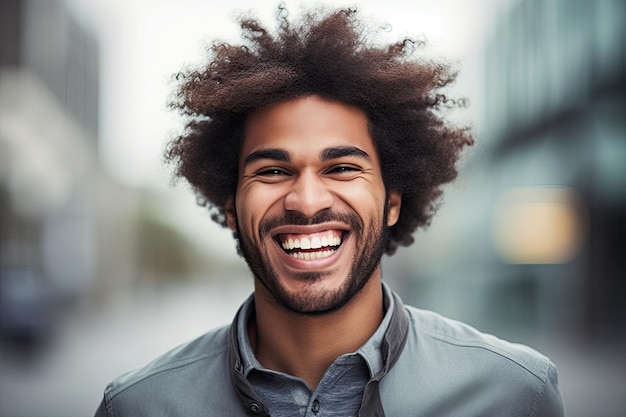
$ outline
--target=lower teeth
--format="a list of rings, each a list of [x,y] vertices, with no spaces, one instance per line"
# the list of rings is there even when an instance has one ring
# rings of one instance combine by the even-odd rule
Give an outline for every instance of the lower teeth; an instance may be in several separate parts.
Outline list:
[[[290,256],[296,259],[305,260],[312,260],[324,258],[329,257],[335,250],[325,250],[327,251],[305,252],[294,252],[290,253]]]

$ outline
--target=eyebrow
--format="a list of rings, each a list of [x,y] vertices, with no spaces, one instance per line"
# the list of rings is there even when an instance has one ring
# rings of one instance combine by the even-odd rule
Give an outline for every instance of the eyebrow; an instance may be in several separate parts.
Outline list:
[[[320,154],[320,160],[325,161],[351,156],[371,160],[370,156],[364,151],[357,147],[351,146],[338,146],[324,149]],[[244,167],[256,161],[266,159],[284,162],[290,162],[291,158],[288,152],[284,150],[275,148],[271,148],[267,149],[261,149],[253,152],[246,157],[244,161]]]
[[[338,146],[324,149],[320,154],[320,160],[325,161],[350,156],[366,159],[371,161],[370,156],[364,151],[357,147],[351,146]]]
[[[284,162],[289,162],[291,159],[289,153],[283,150],[279,149],[269,148],[271,149],[263,149],[255,151],[251,153],[245,158],[244,163],[244,167],[258,160],[267,159]]]

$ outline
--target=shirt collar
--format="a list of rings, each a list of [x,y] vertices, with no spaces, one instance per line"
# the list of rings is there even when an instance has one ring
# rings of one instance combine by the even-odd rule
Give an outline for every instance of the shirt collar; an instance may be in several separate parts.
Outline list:
[[[237,327],[237,336],[243,369],[243,374],[246,378],[252,369],[263,369],[262,365],[258,362],[251,346],[247,329],[248,322],[255,310],[254,295],[253,293],[243,304],[237,318],[236,329]]]
[[[399,297],[392,293],[393,302],[389,306],[388,311],[392,311],[391,319],[384,335],[381,348],[383,369],[367,383],[361,410],[364,410],[364,416],[384,416],[378,384],[395,364],[403,351],[407,340],[409,325],[409,318]],[[244,371],[238,337],[238,327],[244,327],[248,320],[243,320],[244,326],[238,326],[239,318],[244,315],[242,306],[234,319],[229,332],[229,357],[231,380],[236,391],[246,412],[258,416],[269,417],[269,411],[258,396],[245,376]],[[249,310],[251,304],[250,299],[246,303]]]
[[[382,285],[383,289],[383,305],[385,314],[381,323],[375,332],[365,344],[357,351],[364,359],[368,366],[371,378],[377,375],[383,370],[383,364],[384,360],[382,355],[381,346],[383,342],[384,336],[389,326],[394,308],[394,298],[388,286],[383,281]]]
[[[377,329],[367,342],[356,351],[365,361],[368,367],[370,374],[370,378],[376,376],[383,370],[384,362],[381,346],[386,332],[392,317],[394,308],[394,298],[391,291],[385,283],[382,283],[383,291],[383,305],[385,314],[381,323]],[[247,324],[249,320],[254,312],[254,297],[252,294],[244,303],[238,316],[236,325],[237,329],[237,336],[243,369],[243,374],[246,378],[250,372],[254,369],[260,370],[264,368],[257,359],[252,349],[247,330]]]

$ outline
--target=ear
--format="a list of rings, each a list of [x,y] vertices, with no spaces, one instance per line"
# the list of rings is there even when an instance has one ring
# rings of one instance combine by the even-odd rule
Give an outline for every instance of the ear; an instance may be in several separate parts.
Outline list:
[[[388,211],[387,224],[389,228],[396,224],[399,218],[401,206],[401,199],[402,201],[401,193],[396,191],[392,191],[389,195],[387,203],[388,205]]]
[[[225,211],[226,221],[228,228],[235,232],[237,231],[237,219],[235,207],[235,200],[234,196],[229,196],[224,207]]]

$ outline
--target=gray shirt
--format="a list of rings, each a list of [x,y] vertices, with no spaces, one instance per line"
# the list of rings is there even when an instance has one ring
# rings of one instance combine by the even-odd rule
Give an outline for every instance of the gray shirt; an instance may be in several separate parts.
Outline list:
[[[394,301],[388,288],[383,286],[385,315],[377,330],[363,346],[354,352],[345,354],[337,358],[326,371],[314,392],[302,379],[284,373],[271,370],[262,366],[254,355],[247,333],[247,323],[254,312],[254,302],[252,297],[246,301],[239,316],[238,331],[237,335],[239,342],[244,371],[244,375],[268,408],[272,416],[281,417],[353,416],[357,416],[367,382],[382,370],[383,360],[380,348],[392,314]]]
[[[507,342],[480,332],[471,327],[431,312],[407,306],[394,294],[393,305],[387,306],[387,314],[392,313],[379,350],[382,354],[382,369],[367,382],[359,413],[361,417],[397,417],[412,416],[455,417],[562,417],[564,413],[555,366],[548,358],[527,347]],[[96,417],[204,417],[208,416],[239,417],[270,417],[269,410],[246,376],[239,339],[241,309],[232,324],[211,331],[162,355],[143,368],[121,376],[106,387],[103,399],[96,413]],[[312,416],[315,398],[319,404],[318,417],[334,411],[334,405],[328,405],[323,397],[310,398],[316,393],[310,393],[307,408]],[[366,353],[353,356],[371,366],[377,355]],[[341,395],[335,385],[329,385],[326,391]],[[343,380],[342,376],[333,376],[328,380]],[[347,411],[344,415],[354,415],[354,411]]]

